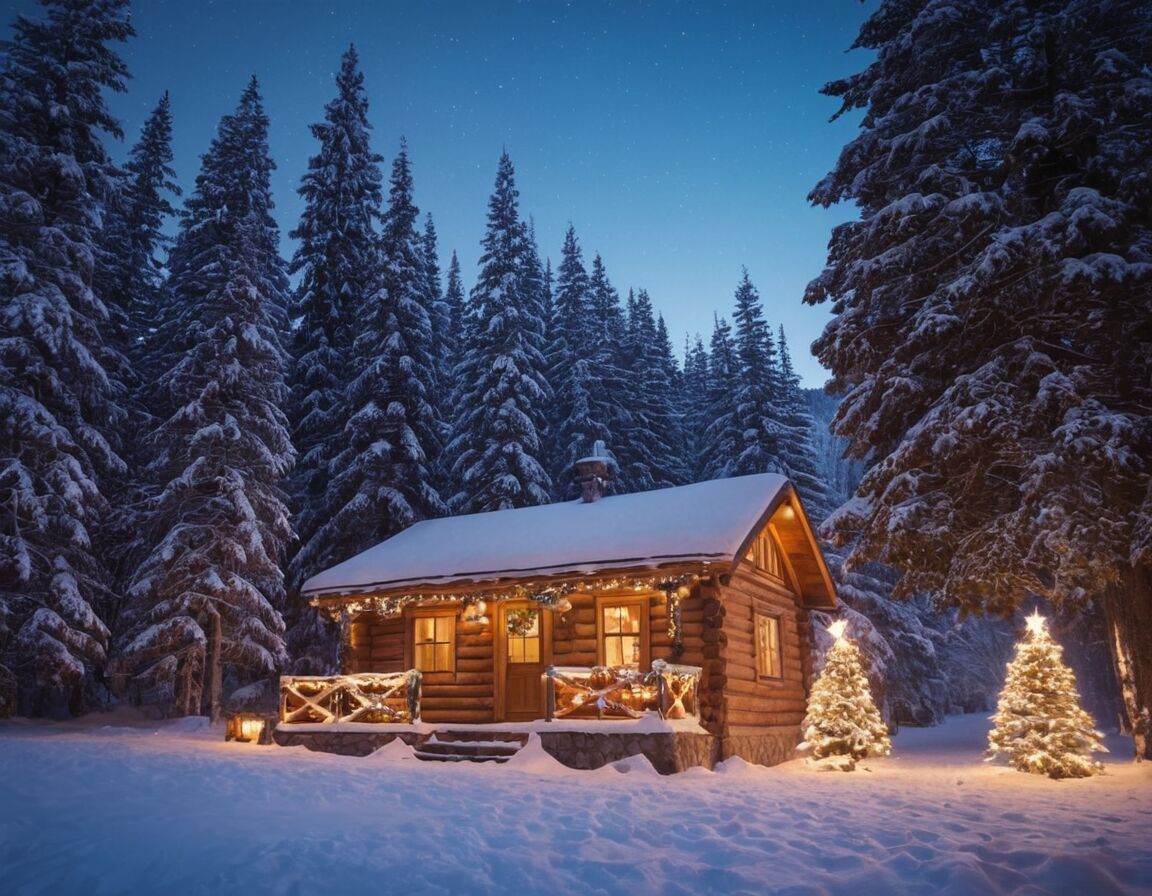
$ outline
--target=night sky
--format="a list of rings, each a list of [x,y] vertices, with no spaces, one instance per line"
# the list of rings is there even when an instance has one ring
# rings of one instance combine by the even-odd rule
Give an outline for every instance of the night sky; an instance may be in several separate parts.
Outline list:
[[[852,209],[811,210],[804,198],[854,133],[857,119],[828,122],[838,103],[817,93],[823,82],[863,68],[868,56],[847,50],[872,7],[849,0],[811,2],[574,2],[317,0],[138,0],[132,14],[137,37],[120,49],[133,76],[128,93],[110,101],[125,130],[125,144],[113,151],[121,159],[163,90],[170,90],[175,130],[175,166],[187,194],[221,115],[232,112],[250,74],[257,74],[271,120],[271,149],[279,167],[272,184],[287,257],[301,205],[295,188],[317,146],[308,129],[335,93],[334,75],[348,43],[356,44],[365,75],[376,148],[390,165],[403,135],[408,140],[418,206],[435,217],[444,268],[455,248],[469,289],[474,278],[498,156],[506,146],[516,168],[522,213],[535,219],[541,254],[556,263],[569,221],[576,227],[588,266],[597,250],[622,298],[630,287],[645,287],[665,319],[678,353],[687,334],[711,335],[713,312],[729,316],[743,264],[761,293],[770,323],[784,323],[797,368],[807,386],[821,385],[827,377],[807,351],[829,312],[801,305],[802,288],[822,269],[830,227],[852,214]],[[32,0],[19,0],[10,10],[38,13]]]

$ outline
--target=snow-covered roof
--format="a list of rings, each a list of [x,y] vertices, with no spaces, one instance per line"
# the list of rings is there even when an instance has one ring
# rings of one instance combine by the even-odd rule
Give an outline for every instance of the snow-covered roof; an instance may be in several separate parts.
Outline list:
[[[757,474],[652,491],[606,497],[591,503],[576,501],[422,521],[363,552],[306,580],[301,590],[311,596],[414,590],[552,576],[585,576],[607,571],[654,569],[683,563],[733,564],[751,535],[763,524],[773,510],[795,494],[787,478],[776,474]]]

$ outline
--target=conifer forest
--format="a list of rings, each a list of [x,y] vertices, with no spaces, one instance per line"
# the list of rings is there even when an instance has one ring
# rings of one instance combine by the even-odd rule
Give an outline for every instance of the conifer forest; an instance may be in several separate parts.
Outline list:
[[[230,694],[288,674],[332,674],[338,662],[333,625],[299,594],[303,580],[424,520],[577,499],[573,465],[602,441],[617,495],[767,471],[789,477],[818,532],[886,723],[929,727],[953,712],[994,709],[1024,613],[1042,605],[1098,726],[1129,733],[1138,755],[1152,759],[1152,6],[1139,0],[870,2],[856,74],[826,83],[830,114],[859,116],[859,127],[807,201],[844,212],[804,295],[780,296],[756,277],[757,257],[731,273],[729,293],[699,297],[714,320],[710,333],[670,333],[657,293],[614,281],[593,234],[568,225],[561,245],[542,245],[512,150],[494,144],[484,229],[467,246],[440,243],[436,208],[420,207],[421,156],[402,139],[405,123],[371,117],[377,91],[361,64],[371,36],[333,60],[329,101],[312,111],[311,153],[295,173],[302,212],[290,230],[278,224],[265,85],[257,74],[239,79],[189,183],[177,177],[172,146],[181,100],[161,93],[139,133],[123,133],[107,97],[136,90],[121,51],[135,37],[129,0],[48,0],[11,20],[0,53],[0,716],[73,716],[125,702],[162,716],[219,715]],[[811,351],[829,373],[826,389],[805,388],[795,363],[810,347],[792,340],[773,308],[803,301],[831,312]]]

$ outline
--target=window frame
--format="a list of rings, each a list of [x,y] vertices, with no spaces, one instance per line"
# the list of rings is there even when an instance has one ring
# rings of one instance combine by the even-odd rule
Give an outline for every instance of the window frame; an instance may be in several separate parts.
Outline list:
[[[606,637],[620,637],[606,633],[604,622],[604,611],[611,607],[625,607],[634,606],[639,609],[639,660],[637,666],[638,671],[646,671],[650,669],[650,620],[651,594],[608,595],[596,595],[596,635],[597,665],[602,666],[606,665]]]
[[[786,568],[784,554],[773,538],[769,528],[765,526],[750,543],[744,557],[755,569],[780,582],[787,582]]]
[[[753,615],[753,623],[756,671],[758,679],[780,680],[784,678],[783,647],[783,616],[756,611]],[[773,634],[773,643],[765,652],[762,630],[769,625]]]

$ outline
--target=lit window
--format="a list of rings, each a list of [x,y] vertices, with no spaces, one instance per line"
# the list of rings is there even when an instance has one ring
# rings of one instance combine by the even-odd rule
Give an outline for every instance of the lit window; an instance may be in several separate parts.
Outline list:
[[[772,576],[780,579],[784,579],[783,564],[779,551],[769,532],[765,529],[751,544],[745,558],[759,569]]]
[[[415,668],[424,672],[454,672],[454,641],[455,613],[448,615],[424,616],[414,618],[414,641],[413,660]]]
[[[628,666],[639,667],[645,660],[645,647],[644,642],[647,599],[641,601],[617,602],[602,602],[600,606],[601,664],[608,666]]]
[[[760,676],[778,678],[782,677],[782,661],[780,637],[780,622],[778,617],[756,614],[756,651],[757,671]]]

